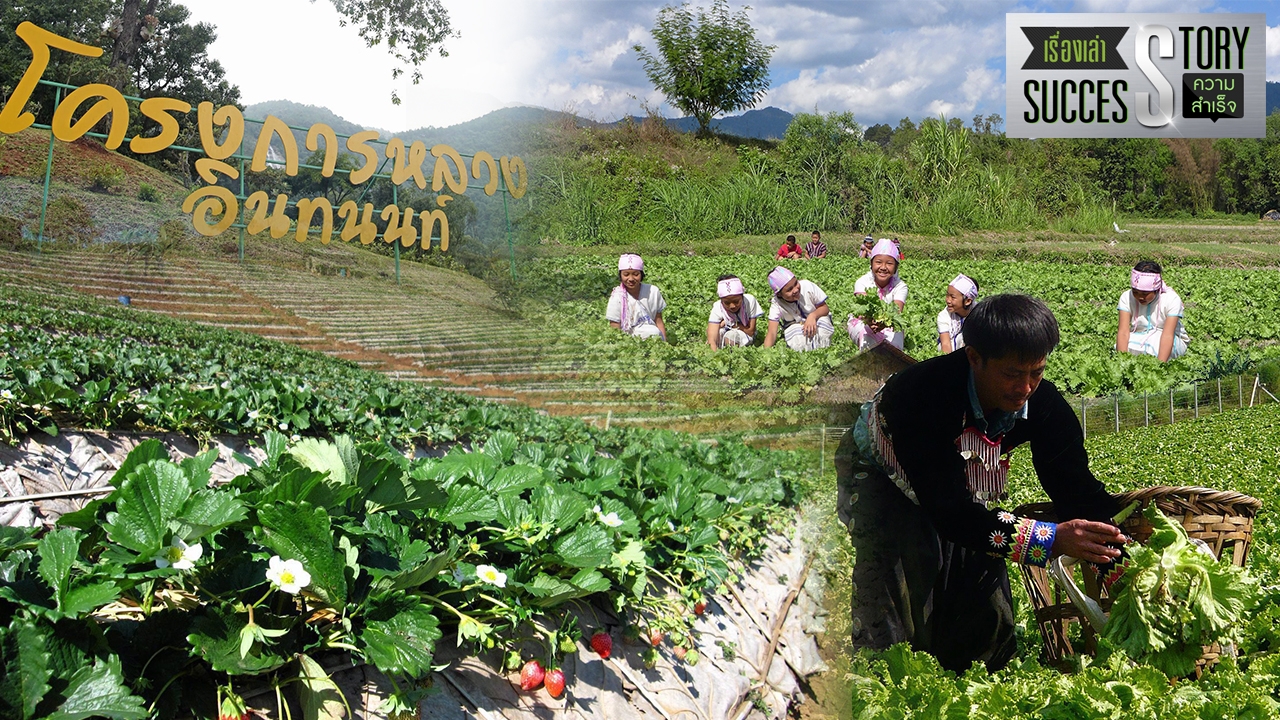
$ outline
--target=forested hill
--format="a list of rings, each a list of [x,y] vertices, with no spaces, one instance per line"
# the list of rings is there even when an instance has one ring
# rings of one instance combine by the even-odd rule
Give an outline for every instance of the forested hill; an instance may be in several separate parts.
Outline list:
[[[775,107],[770,106],[759,110],[750,110],[741,115],[712,120],[711,126],[715,132],[734,137],[760,139],[781,139],[794,116],[790,113]],[[692,133],[696,131],[698,127],[696,119],[691,117],[666,118],[667,125],[678,131]],[[633,115],[630,119],[634,122],[640,122],[644,119]]]
[[[1269,115],[1280,108],[1280,82],[1266,82],[1266,114]]]
[[[466,154],[485,150],[497,156],[524,153],[527,147],[526,134],[530,128],[566,117],[564,113],[533,107],[511,107],[497,110],[475,119],[445,128],[425,127],[407,131],[391,132],[380,130],[382,140],[395,136],[407,142],[421,141],[429,147],[438,143],[445,143]],[[363,127],[347,121],[327,108],[301,104],[285,100],[276,100],[246,106],[244,113],[246,118],[263,119],[268,115],[273,115],[294,127],[307,128],[318,122],[326,123],[338,133],[348,134],[377,128]],[[257,141],[257,132],[248,132],[245,138],[245,153],[252,153]],[[305,157],[308,153],[305,149],[305,131],[294,131],[301,157]],[[281,158],[282,150],[277,139],[272,156]],[[577,119],[577,125],[589,124],[589,121]]]

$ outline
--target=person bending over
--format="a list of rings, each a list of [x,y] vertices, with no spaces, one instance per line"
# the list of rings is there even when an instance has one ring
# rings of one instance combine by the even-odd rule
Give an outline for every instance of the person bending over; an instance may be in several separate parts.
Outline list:
[[[1122,574],[1127,560],[1120,547],[1126,539],[1111,521],[1118,504],[1090,470],[1078,419],[1056,387],[1043,377],[1047,357],[1059,341],[1058,323],[1043,301],[1024,295],[996,295],[979,302],[967,318],[964,350],[922,361],[891,376],[862,410],[853,430],[845,435],[837,452],[838,516],[849,527],[856,554],[853,607],[854,646],[882,649],[901,641],[937,657],[942,667],[961,673],[980,660],[993,672],[1007,664],[1016,651],[1014,615],[1006,561],[1043,566],[1054,556],[1065,555],[1088,561],[1107,587]],[[1021,445],[1030,445],[1033,468],[1061,520],[1055,524],[1018,516],[998,506],[1006,496],[1007,453]]]

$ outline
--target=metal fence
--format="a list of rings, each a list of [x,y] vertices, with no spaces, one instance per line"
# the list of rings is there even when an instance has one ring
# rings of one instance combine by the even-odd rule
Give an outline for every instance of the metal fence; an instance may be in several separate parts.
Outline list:
[[[1118,394],[1102,398],[1083,398],[1072,403],[1086,437],[1140,427],[1169,424],[1229,410],[1279,402],[1279,398],[1261,381],[1260,375],[1253,374],[1217,379],[1171,389],[1167,392],[1126,395]],[[849,426],[823,425],[813,429],[821,456],[821,471],[825,473],[827,455],[836,448]]]

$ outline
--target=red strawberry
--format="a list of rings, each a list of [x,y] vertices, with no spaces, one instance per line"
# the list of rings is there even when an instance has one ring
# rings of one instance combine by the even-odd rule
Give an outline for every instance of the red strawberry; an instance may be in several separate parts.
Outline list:
[[[549,693],[554,698],[559,698],[563,692],[565,687],[565,679],[562,670],[558,668],[554,668],[546,673],[545,680],[545,687]]]
[[[543,684],[545,673],[543,668],[537,660],[530,660],[523,667],[520,674],[520,684],[522,689],[528,691],[534,690]]]
[[[687,649],[680,645],[675,645],[673,648],[673,652],[677,658],[682,660],[686,657]]]
[[[604,659],[609,659],[611,652],[613,643],[610,634],[602,630],[597,632],[590,638],[590,644],[593,650]]]
[[[651,645],[654,647],[660,646],[664,638],[664,634],[661,630],[651,630],[649,640]]]
[[[694,614],[698,616],[702,616],[705,612],[707,605],[706,601],[700,601],[695,604],[693,610]]]

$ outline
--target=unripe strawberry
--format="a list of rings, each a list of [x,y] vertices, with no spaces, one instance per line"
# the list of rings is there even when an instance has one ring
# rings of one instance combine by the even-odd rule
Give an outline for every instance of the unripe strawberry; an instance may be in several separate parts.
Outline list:
[[[609,659],[611,652],[613,643],[610,635],[604,631],[598,631],[590,638],[590,643],[593,650],[601,657],[605,659]]]
[[[545,672],[540,663],[535,659],[527,662],[522,669],[520,675],[520,685],[523,690],[530,691],[535,689],[544,683]]]
[[[659,655],[657,648],[652,647],[645,650],[642,654],[642,662],[647,669],[652,669],[656,666]]]
[[[686,648],[680,645],[675,645],[673,648],[673,652],[675,656],[679,659],[683,660],[686,656],[687,650]]]
[[[576,642],[572,636],[565,635],[560,638],[559,646],[560,651],[564,653],[571,653],[577,650]]]
[[[565,679],[562,670],[558,668],[554,668],[546,673],[545,680],[545,687],[549,693],[554,698],[559,698],[563,692],[565,687]]]
[[[696,666],[700,659],[700,655],[696,649],[690,648],[683,659],[686,664],[690,666]]]
[[[218,718],[220,720],[250,720],[250,715],[243,700],[228,689],[222,700]]]

